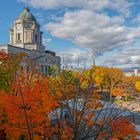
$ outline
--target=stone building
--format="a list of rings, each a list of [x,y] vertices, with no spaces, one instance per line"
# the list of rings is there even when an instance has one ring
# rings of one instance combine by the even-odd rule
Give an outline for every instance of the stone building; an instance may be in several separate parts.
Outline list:
[[[42,43],[42,38],[43,32],[40,31],[40,26],[36,19],[32,14],[29,9],[30,8],[25,8],[15,21],[10,29],[10,43],[5,45],[0,45],[0,50],[4,50],[6,53],[10,53],[14,54],[23,52],[27,53],[27,54],[31,60],[35,61],[38,65],[41,72],[48,75],[51,64],[52,65],[57,65],[57,66],[60,70],[60,57],[58,56],[56,56],[55,52],[49,51],[50,50],[45,50],[45,46]]]

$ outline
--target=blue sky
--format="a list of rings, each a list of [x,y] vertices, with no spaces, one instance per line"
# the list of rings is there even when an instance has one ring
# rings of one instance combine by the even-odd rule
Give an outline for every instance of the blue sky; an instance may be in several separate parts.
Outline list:
[[[79,65],[87,67],[92,63],[93,58],[95,58],[97,64],[102,65],[122,67],[140,66],[140,4],[140,0],[105,0],[101,1],[97,0],[6,0],[1,2],[0,7],[0,44],[5,44],[9,42],[9,29],[13,22],[27,5],[42,26],[40,30],[44,31],[43,40],[45,46],[46,44],[46,48],[57,52],[57,54],[63,57],[65,64],[73,65],[75,66]]]

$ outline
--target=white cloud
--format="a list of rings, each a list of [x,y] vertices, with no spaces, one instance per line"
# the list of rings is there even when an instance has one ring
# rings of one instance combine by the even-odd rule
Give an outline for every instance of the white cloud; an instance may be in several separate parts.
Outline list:
[[[139,35],[139,29],[129,29],[128,27],[124,26],[123,25],[125,20],[124,16],[129,15],[130,13],[130,8],[132,4],[127,0],[105,0],[101,1],[97,0],[18,0],[18,1],[30,4],[34,7],[39,8],[49,9],[60,8],[64,7],[71,8],[71,7],[80,8],[75,11],[70,12],[70,11],[65,12],[64,16],[58,18],[57,16],[56,21],[56,22],[49,23],[44,26],[46,30],[50,32],[53,36],[64,39],[69,40],[82,47],[87,48],[91,48],[95,56],[97,56],[105,52],[121,46],[131,42]],[[121,14],[119,16],[111,17],[110,18],[107,14],[103,14],[105,9],[111,9]]]
[[[92,55],[97,56],[101,55],[105,52],[113,50],[117,48],[125,48],[121,50],[123,51],[117,54],[106,57],[102,62],[102,64],[106,63],[108,65],[119,65],[130,64],[137,65],[140,61],[140,49],[137,47],[133,47],[133,45],[130,47],[126,47],[128,46],[136,41],[136,39],[140,37],[140,27],[134,25],[133,27],[128,27],[125,23],[126,17],[131,16],[131,7],[135,2],[128,0],[18,0],[18,1],[26,3],[36,8],[50,9],[54,9],[59,8],[60,10],[64,8],[76,8],[76,10],[70,11],[65,11],[64,15],[61,13],[61,17],[52,15],[55,20],[51,23],[47,23],[44,27],[45,30],[50,32],[54,36],[63,39],[69,40],[78,45],[84,48],[89,48],[93,51],[86,53],[88,52],[80,49],[72,49],[63,52],[59,55],[65,54],[65,63],[76,63],[80,60],[81,61],[91,59]],[[128,21],[134,24],[140,25],[140,16],[138,15],[133,21]],[[109,16],[111,13],[111,11],[115,12],[117,16]],[[48,40],[44,40],[48,45]]]
[[[76,48],[75,49],[71,49],[62,51],[61,52],[57,52],[57,53],[60,57],[61,55],[62,65],[71,65],[77,67],[78,65],[82,67],[89,67],[91,63],[93,57],[92,56],[92,52],[91,54],[90,50],[86,49],[82,49]]]
[[[80,8],[91,9],[95,11],[101,11],[107,8],[108,8],[118,11],[120,13],[124,13],[122,14],[128,15],[129,13],[129,9],[132,3],[131,3],[127,0],[17,0],[20,2],[28,3],[30,5],[36,8],[52,9],[57,8],[63,8],[68,7],[66,8],[71,8],[75,7],[76,8]]]
[[[140,52],[140,47],[136,46],[132,47],[129,46],[128,48],[124,48],[123,50],[119,51],[112,55],[108,56],[105,58],[104,59],[102,62],[102,64],[105,64],[111,66],[120,66],[118,67],[124,66],[122,67],[129,66],[139,66],[140,62],[140,54],[139,56]]]
[[[95,58],[95,63],[96,61],[98,65],[112,66],[119,67],[136,67],[140,65],[140,48],[139,46],[135,46],[131,47],[131,44],[127,49],[126,47],[120,50],[116,51],[109,55],[104,55],[96,59]],[[91,67],[93,63],[93,58],[92,54],[90,50],[85,50],[79,49],[75,48],[77,49],[73,49],[62,51],[64,52],[59,52],[58,55],[61,56],[62,62],[62,66],[64,63],[64,66],[72,66],[76,68],[79,66],[79,67],[86,68]],[[99,60],[100,59],[102,60]]]
[[[58,22],[54,23],[50,23],[45,25],[44,28],[48,31],[54,36],[60,38],[69,40],[82,47],[87,48],[91,48],[95,56],[97,56],[107,51],[109,51],[122,46],[129,44],[135,40],[135,38],[139,37],[140,35],[140,28],[130,28],[126,26],[122,25],[124,24],[124,18],[121,16],[110,17],[104,14],[99,14],[94,12],[90,10],[81,10],[77,11],[71,12],[66,12],[64,15]]]
[[[86,0],[19,0],[17,1],[27,3],[29,4],[36,8],[52,9],[56,8],[69,7],[83,7],[83,4],[85,4]]]
[[[136,26],[140,26],[140,14],[138,14],[132,21],[132,23]]]

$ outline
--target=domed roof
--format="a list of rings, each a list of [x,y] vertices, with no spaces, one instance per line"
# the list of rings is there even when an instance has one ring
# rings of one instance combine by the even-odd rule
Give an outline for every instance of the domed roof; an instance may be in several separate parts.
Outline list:
[[[31,21],[34,22],[39,25],[39,24],[36,20],[35,18],[30,11],[30,10],[27,6],[23,11],[18,17],[17,20],[27,21]]]

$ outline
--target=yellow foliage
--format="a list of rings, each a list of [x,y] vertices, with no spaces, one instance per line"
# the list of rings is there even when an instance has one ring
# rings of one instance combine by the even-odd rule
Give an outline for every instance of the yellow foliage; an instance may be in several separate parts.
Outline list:
[[[140,81],[137,81],[135,85],[135,87],[139,92],[140,90]]]

